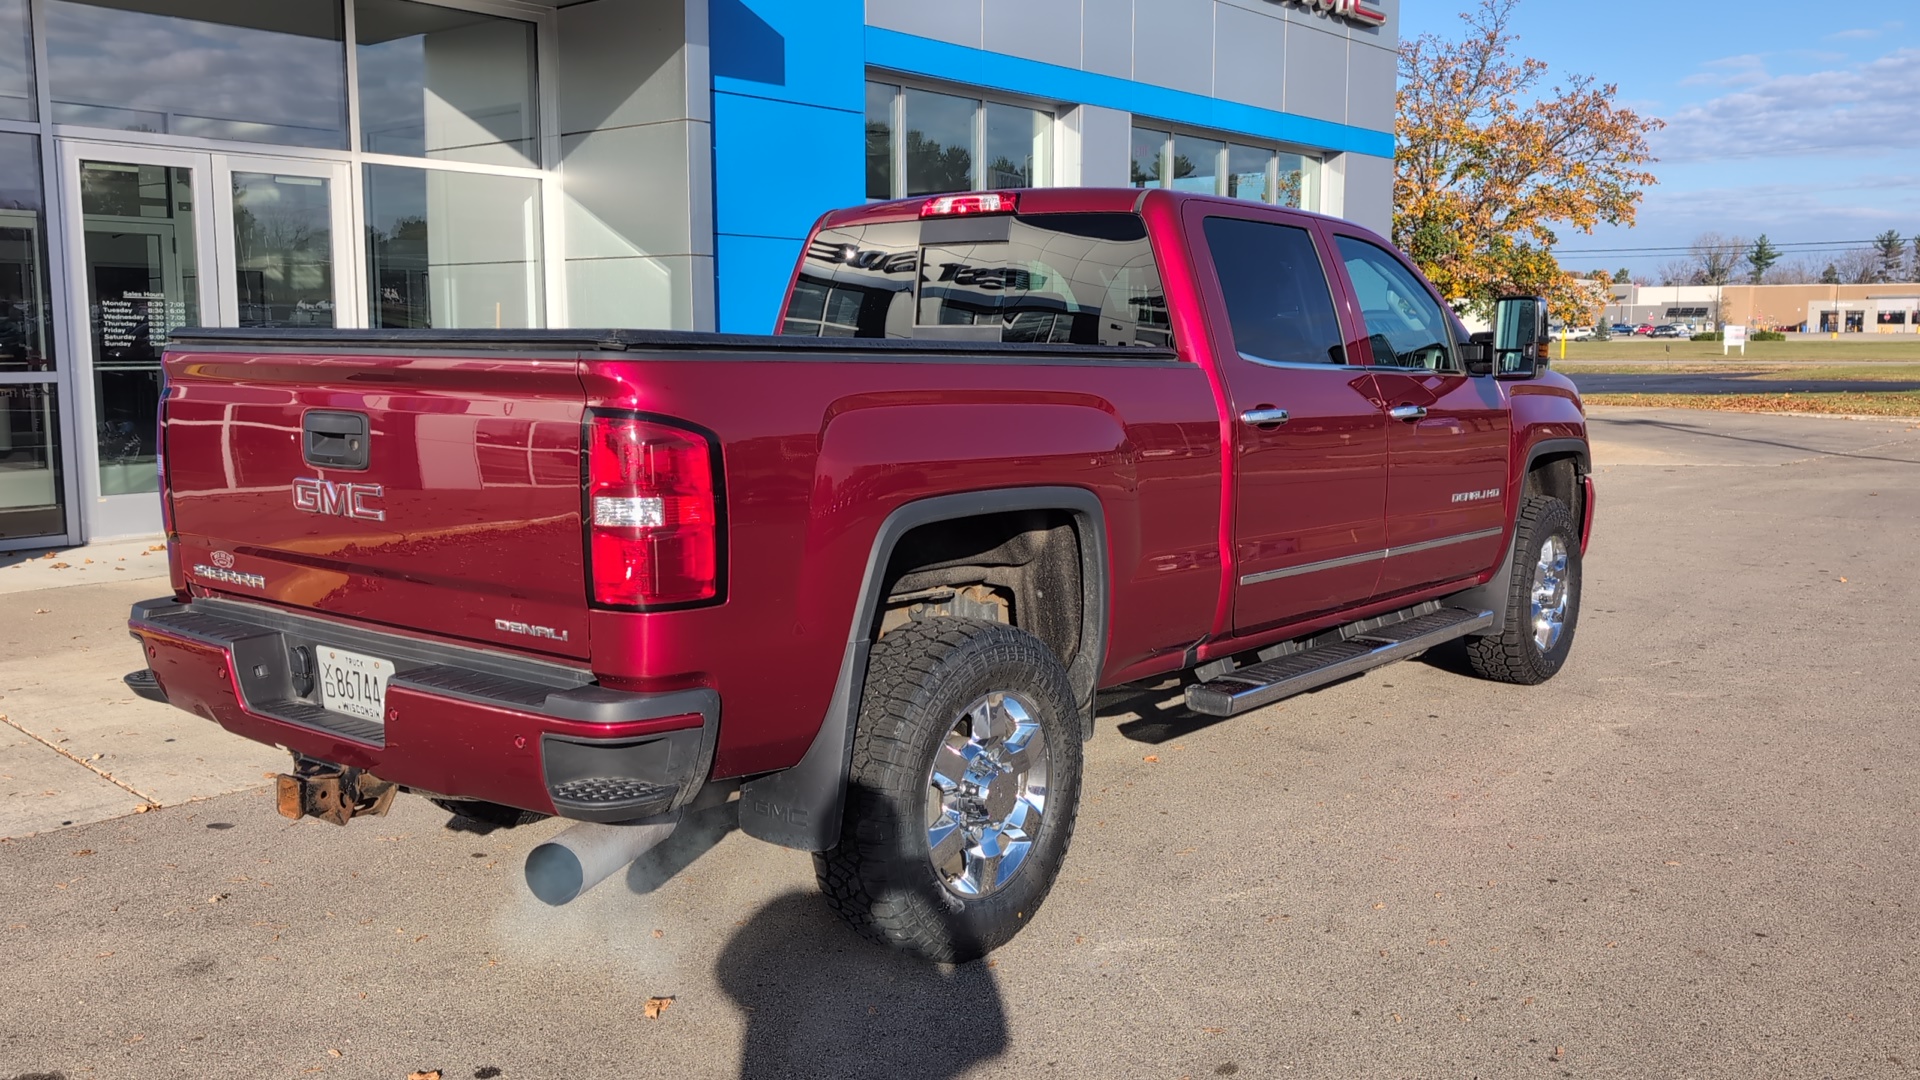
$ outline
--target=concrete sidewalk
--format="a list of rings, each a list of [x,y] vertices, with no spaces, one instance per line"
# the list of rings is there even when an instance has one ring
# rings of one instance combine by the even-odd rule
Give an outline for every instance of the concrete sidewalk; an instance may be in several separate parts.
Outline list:
[[[283,770],[286,757],[279,751],[230,735],[218,726],[181,711],[135,698],[120,682],[124,673],[142,666],[139,650],[124,628],[131,603],[166,593],[166,555],[157,540],[140,540],[46,552],[0,555],[0,838],[17,837],[193,801],[265,784],[263,775]]]

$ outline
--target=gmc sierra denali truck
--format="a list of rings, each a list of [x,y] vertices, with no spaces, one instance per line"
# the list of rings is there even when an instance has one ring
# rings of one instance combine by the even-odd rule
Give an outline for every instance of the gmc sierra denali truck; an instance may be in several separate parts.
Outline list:
[[[1011,938],[1049,892],[1072,837],[1097,690],[1184,673],[1188,709],[1228,717],[1458,638],[1480,676],[1530,685],[1554,676],[1571,650],[1594,500],[1584,413],[1571,382],[1546,368],[1547,315],[1537,298],[1502,299],[1492,333],[1472,337],[1410,262],[1378,236],[1344,221],[1264,205],[1161,190],[1022,190],[883,203],[826,214],[803,250],[773,337],[646,331],[194,330],[174,336],[160,421],[172,595],[135,606],[130,626],[146,655],[129,686],[294,756],[277,787],[281,813],[345,822],[413,791],[474,819],[510,823],[553,814],[583,822],[528,857],[529,883],[549,902],[565,901],[667,834],[683,809],[736,798],[741,830],[814,854],[826,901],[865,936],[942,961],[978,956]]]

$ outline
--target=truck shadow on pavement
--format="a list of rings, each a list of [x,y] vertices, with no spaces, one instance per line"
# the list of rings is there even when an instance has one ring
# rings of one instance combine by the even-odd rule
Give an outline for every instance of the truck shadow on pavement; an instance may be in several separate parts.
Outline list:
[[[947,1080],[1003,1054],[1009,1045],[1006,1017],[996,980],[983,960],[957,966],[937,965],[866,942],[839,922],[816,893],[796,891],[777,897],[756,911],[728,942],[715,965],[717,981],[743,1013],[745,1024],[739,1076],[743,1080],[832,1076]]]

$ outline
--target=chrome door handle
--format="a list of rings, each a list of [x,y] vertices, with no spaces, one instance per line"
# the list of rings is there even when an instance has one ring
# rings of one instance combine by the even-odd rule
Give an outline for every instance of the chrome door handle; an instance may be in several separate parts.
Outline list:
[[[1267,406],[1246,410],[1240,416],[1244,423],[1260,427],[1271,427],[1285,424],[1290,418],[1288,410]]]
[[[1405,422],[1414,422],[1424,419],[1428,413],[1427,408],[1415,405],[1403,405],[1389,409],[1389,416],[1393,419]]]

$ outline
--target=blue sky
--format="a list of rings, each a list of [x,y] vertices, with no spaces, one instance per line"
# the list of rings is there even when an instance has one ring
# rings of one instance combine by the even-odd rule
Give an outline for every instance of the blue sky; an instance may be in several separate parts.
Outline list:
[[[1548,62],[1552,74],[1585,73],[1619,86],[1619,102],[1669,122],[1653,139],[1660,184],[1648,191],[1634,228],[1562,233],[1563,263],[1577,269],[1624,266],[1650,274],[1676,254],[1591,253],[1592,249],[1681,247],[1706,230],[1749,237],[1765,232],[1774,243],[1860,241],[1892,228],[1909,238],[1920,231],[1920,2],[1808,3],[1804,0],[1616,0],[1600,5],[1554,0],[1521,0],[1513,26],[1520,52]],[[1406,0],[1401,6],[1404,41],[1431,31],[1456,39],[1464,29],[1456,15],[1476,5],[1472,0]],[[1834,253],[1807,250],[1804,257],[1823,266]]]

